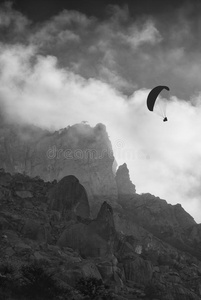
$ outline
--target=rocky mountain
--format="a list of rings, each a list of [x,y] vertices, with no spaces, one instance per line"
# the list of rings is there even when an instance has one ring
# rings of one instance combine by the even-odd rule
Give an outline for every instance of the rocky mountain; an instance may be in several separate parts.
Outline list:
[[[74,176],[66,176],[58,182],[45,182],[37,177],[33,178],[20,174],[12,175],[1,169],[0,174],[0,283],[5,282],[0,287],[1,299],[90,299],[139,299],[196,300],[201,299],[201,261],[186,251],[182,251],[159,238],[141,224],[139,225],[138,219],[130,218],[126,209],[122,206],[113,209],[107,202],[103,202],[96,218],[89,218],[89,204],[87,194],[84,188]],[[59,285],[59,294],[53,298],[45,298],[46,294],[41,297],[40,281],[37,281],[38,275],[44,286],[49,284],[48,280],[44,281],[44,274],[52,274],[52,281],[48,289],[52,289],[53,283]],[[189,217],[188,235],[198,238],[196,226]],[[37,284],[33,290],[35,297],[25,293],[27,284],[32,288],[36,280]],[[94,296],[89,296],[91,291],[90,287],[93,283]],[[83,289],[83,283],[79,280],[83,280],[88,289]],[[179,221],[179,214],[175,213],[175,220]],[[117,222],[117,217],[121,220],[121,224]],[[101,281],[102,289],[98,289]],[[32,278],[30,283],[30,271]],[[28,268],[29,272],[25,272]]]
[[[1,127],[0,150],[0,217],[0,293],[1,299],[49,299],[97,299],[194,300],[201,299],[201,226],[179,205],[170,205],[164,200],[149,194],[136,194],[135,185],[131,182],[126,164],[120,165],[115,174],[116,164],[109,139],[104,125],[98,124],[93,128],[86,124],[77,124],[56,132],[51,132],[34,127],[9,124],[3,122]],[[42,284],[47,286],[46,294],[41,294],[40,286],[45,278],[50,278]],[[28,282],[34,294],[25,293]]]

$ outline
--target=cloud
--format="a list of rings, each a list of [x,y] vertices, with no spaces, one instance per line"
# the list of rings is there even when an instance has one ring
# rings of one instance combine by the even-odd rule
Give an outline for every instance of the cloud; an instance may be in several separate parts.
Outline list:
[[[54,48],[54,50],[74,42],[76,46],[80,41],[80,33],[84,31],[89,27],[92,22],[93,24],[93,19],[88,18],[84,15],[78,12],[74,11],[68,11],[64,10],[58,15],[53,17],[49,20],[43,23],[36,26],[35,30],[33,30],[33,34],[28,38],[30,38],[30,42],[42,48],[49,49]]]
[[[125,42],[130,43],[132,47],[136,50],[136,48],[145,43],[147,43],[153,45],[160,42],[161,41],[161,37],[158,31],[154,25],[153,22],[149,21],[147,23],[143,24],[143,28],[140,30],[134,26],[130,26],[132,27],[128,29],[128,36],[123,36],[124,39],[125,37]]]
[[[121,9],[117,7],[112,7],[113,14],[108,20],[100,21],[95,18],[89,18],[80,13],[72,11],[65,10],[55,17],[36,28],[32,35],[29,38],[31,43],[38,46],[41,54],[57,56],[59,64],[63,67],[69,68],[74,72],[87,79],[91,77],[104,81],[126,94],[131,94],[138,84],[135,79],[134,75],[136,62],[139,59],[137,51],[140,46],[147,45],[153,46],[161,41],[162,38],[154,23],[154,20],[150,19],[137,22],[132,22],[127,8]],[[132,54],[136,52],[136,57]]]
[[[133,106],[133,114],[136,120],[132,120],[130,131],[126,140],[129,144],[126,146],[135,148],[135,155],[133,159],[130,159],[125,156],[121,161],[126,160],[130,170],[131,177],[136,184],[137,192],[150,192],[161,197],[169,202],[173,204],[182,203],[183,207],[193,214],[196,219],[200,221],[200,216],[199,212],[201,207],[200,197],[201,185],[201,170],[199,167],[201,160],[201,143],[200,139],[201,117],[201,108],[200,104],[193,106],[190,102],[182,101],[173,97],[169,102],[167,109],[169,120],[167,123],[163,123],[155,114],[146,112],[143,105],[138,106],[140,97],[142,101],[146,98],[147,91],[141,91],[134,95],[132,100]],[[133,132],[133,139],[128,137]],[[197,103],[200,102],[200,95]],[[138,97],[138,101],[136,101],[135,97]],[[136,104],[138,109],[136,114]],[[122,155],[124,151],[122,148]]]
[[[111,7],[111,14],[109,18],[105,20],[99,20],[94,17],[88,17],[79,12],[66,10],[55,16],[45,22],[38,24],[29,24],[29,21],[19,13],[11,9],[2,11],[8,20],[14,19],[19,24],[21,19],[25,20],[26,25],[22,26],[21,32],[17,36],[14,30],[17,26],[8,26],[8,36],[6,41],[10,38],[10,42],[16,41],[37,46],[39,55],[48,55],[57,57],[59,65],[63,68],[67,68],[87,79],[92,77],[107,83],[127,95],[131,95],[138,87],[150,88],[162,82],[171,86],[172,94],[184,99],[189,100],[193,93],[198,93],[200,89],[199,79],[201,74],[198,62],[201,58],[200,50],[200,30],[196,26],[199,22],[198,14],[194,19],[191,17],[193,6],[177,10],[168,19],[167,16],[150,16],[133,19],[129,12],[128,7],[119,8],[118,6]]]
[[[12,43],[10,44],[18,43],[24,41],[25,41],[26,32],[29,27],[31,23],[26,17],[19,12],[12,9],[12,2],[7,1],[2,5],[0,7],[0,28],[1,42]]]
[[[112,15],[106,20],[98,20],[73,11],[64,11],[46,22],[32,25],[27,18],[11,8],[0,10],[1,30],[6,28],[5,35],[0,45],[0,102],[10,119],[56,129],[86,120],[92,125],[102,122],[106,125],[118,164],[127,162],[132,180],[135,184],[138,192],[150,192],[165,199],[172,204],[181,203],[197,220],[201,221],[198,213],[201,207],[200,195],[201,185],[201,171],[199,167],[201,159],[201,142],[200,138],[201,116],[200,76],[201,78],[199,43],[195,40],[201,31],[193,31],[196,20],[189,17],[190,9],[175,12],[168,27],[166,18],[149,16],[134,20],[126,7],[122,9],[114,6]],[[167,111],[169,121],[165,123],[155,114],[146,109],[146,99],[151,87],[160,84],[170,85],[170,99]],[[20,24],[15,35],[14,23]]]
[[[42,126],[51,126],[55,123],[55,128],[59,129],[61,127],[80,122],[86,119],[94,125],[101,120],[100,115],[104,115],[107,120],[115,118],[122,108],[126,106],[124,99],[116,91],[106,84],[92,78],[87,80],[82,77],[64,69],[59,68],[57,64],[57,58],[52,56],[46,56],[36,55],[34,49],[30,47],[17,46],[19,47],[0,47],[0,63],[2,71],[0,77],[0,99],[7,111],[10,117],[20,119],[24,122],[31,123]],[[113,116],[109,115],[114,110]],[[32,63],[34,57],[34,63]]]

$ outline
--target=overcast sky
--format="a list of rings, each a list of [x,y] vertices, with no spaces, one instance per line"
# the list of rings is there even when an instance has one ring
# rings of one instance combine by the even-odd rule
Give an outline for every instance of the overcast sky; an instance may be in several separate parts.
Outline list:
[[[201,33],[201,6],[198,1],[102,1],[83,0],[77,1],[17,0],[12,3],[6,2],[0,6],[0,103],[10,117],[41,126],[56,129],[86,120],[93,126],[100,122],[106,125],[118,164],[127,163],[131,178],[139,193],[149,192],[164,199],[173,204],[180,203],[194,217],[197,222],[201,222],[201,67],[200,39]],[[147,110],[146,99],[150,89],[157,85],[166,85],[170,87],[167,109],[168,122],[163,122],[159,116]]]

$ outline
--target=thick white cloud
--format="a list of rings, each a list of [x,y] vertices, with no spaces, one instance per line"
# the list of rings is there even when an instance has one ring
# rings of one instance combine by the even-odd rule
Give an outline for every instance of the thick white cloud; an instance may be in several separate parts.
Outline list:
[[[114,15],[108,20],[100,22],[76,12],[66,11],[39,26],[27,28],[28,21],[21,28],[26,28],[26,43],[6,41],[0,44],[0,102],[11,118],[46,127],[58,129],[85,120],[94,125],[101,122],[105,124],[111,140],[118,164],[127,162],[132,180],[135,184],[138,192],[149,192],[159,196],[174,204],[179,203],[200,222],[201,196],[201,108],[200,85],[201,69],[199,63],[201,58],[197,48],[192,48],[192,38],[189,45],[186,32],[191,32],[191,22],[184,30],[182,26],[184,18],[180,18],[165,31],[159,21],[151,19],[132,21],[127,8],[123,10],[116,7]],[[163,123],[161,118],[146,109],[146,99],[151,86],[162,83],[171,86],[170,100],[167,108],[168,122]],[[11,15],[17,19],[27,20],[9,8],[6,14],[8,19],[2,19],[0,26],[9,27]],[[178,34],[173,34],[176,27]],[[183,99],[178,98],[182,93]]]
[[[37,124],[41,126],[53,126],[54,123],[56,128],[87,120],[94,125],[101,120],[102,114],[104,121],[114,119],[121,114],[122,109],[126,109],[127,105],[123,97],[108,85],[92,78],[87,80],[69,71],[57,67],[57,61],[56,57],[48,56],[35,56],[34,49],[20,46],[18,47],[0,48],[0,64],[2,67],[2,71],[0,75],[0,91],[1,101],[5,106],[10,117],[17,117],[23,121]],[[34,64],[31,63],[34,57],[36,60]]]

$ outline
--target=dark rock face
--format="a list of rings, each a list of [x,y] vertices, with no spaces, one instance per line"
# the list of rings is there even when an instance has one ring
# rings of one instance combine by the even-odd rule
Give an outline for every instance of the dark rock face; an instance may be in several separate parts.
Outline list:
[[[89,226],[94,230],[102,237],[107,241],[110,241],[114,239],[115,231],[116,233],[115,228],[113,216],[113,211],[111,206],[106,202],[104,202],[101,207],[99,212],[97,218],[91,222]]]
[[[74,249],[78,249],[79,253],[85,257],[103,257],[108,255],[112,253],[113,248],[113,243],[115,236],[116,231],[114,225],[113,214],[111,206],[105,202],[102,205],[100,210],[96,219],[92,220],[87,224],[81,223],[72,223],[67,225],[67,227],[62,234],[57,243],[60,247],[70,247]]]
[[[79,216],[85,219],[90,217],[90,211],[87,194],[83,186],[80,184],[78,179],[74,176],[70,175],[71,176],[67,176],[62,179],[50,190],[49,195],[50,206],[52,210],[59,211],[61,214],[61,216],[68,219],[70,217],[71,219],[73,215],[78,216]],[[70,216],[68,215],[69,213],[70,211]]]
[[[124,229],[127,223],[127,232],[128,230],[128,225],[135,231],[137,225],[142,227],[150,232],[162,240],[174,246],[183,251],[187,251],[198,258],[201,258],[200,252],[199,231],[199,226],[189,214],[182,208],[180,204],[174,205],[169,205],[166,201],[156,197],[150,194],[144,194],[140,195],[136,194],[131,198],[123,201],[119,201],[123,208],[123,218],[115,217],[115,221],[118,227],[121,227],[121,218],[123,227]]]
[[[64,231],[58,240],[57,245],[61,247],[69,247],[75,250],[79,250],[78,251],[83,258],[92,257],[104,257],[109,251],[109,246],[105,240],[87,225],[85,224],[80,223],[76,224],[69,224],[67,229],[64,230]]]
[[[194,255],[200,259],[201,261],[201,224],[194,224],[186,229],[184,234],[183,238],[185,245],[189,245],[192,249],[188,249],[192,255]]]
[[[164,235],[160,240],[156,235],[165,224],[172,224],[177,225],[176,234],[180,234],[183,242],[191,249],[188,243],[193,242],[200,250],[200,228],[180,206],[169,206],[166,202],[147,195],[148,199],[138,199],[139,195],[135,194],[135,199],[124,201],[120,210],[113,212],[113,207],[104,201],[95,219],[84,218],[88,213],[86,193],[74,176],[68,176],[59,182],[47,183],[38,178],[32,178],[19,174],[11,175],[0,171],[0,194],[0,270],[3,263],[7,262],[13,266],[18,273],[18,266],[25,264],[34,263],[45,264],[46,270],[54,270],[54,275],[60,283],[70,285],[73,290],[79,278],[87,278],[91,277],[101,280],[109,286],[113,293],[115,299],[166,299],[176,300],[180,299],[193,300],[201,299],[201,261],[194,256],[190,255],[188,249],[184,252],[164,241]],[[68,197],[74,197],[75,205],[82,203],[87,212],[82,215],[71,214],[74,207]],[[72,216],[68,221],[61,214]],[[153,216],[157,217],[159,221],[157,230],[157,223]],[[144,222],[148,222],[149,217],[149,229]],[[158,218],[161,213],[163,218]]]
[[[133,215],[139,224],[150,229],[150,227],[154,229],[156,226],[156,231],[160,232],[161,236],[167,234],[169,229],[171,235],[171,230],[179,228],[185,229],[197,223],[194,220],[179,204],[175,205],[169,205],[166,201],[156,197],[150,194],[144,194],[140,195],[136,194],[136,195],[126,202],[121,202],[125,209]]]
[[[131,260],[125,260],[123,263],[125,275],[125,277],[127,280],[135,282],[137,284],[146,285],[151,282],[153,271],[153,267],[150,262],[143,259],[139,257],[135,258],[137,259]]]
[[[118,193],[118,198],[123,200],[124,199],[130,199],[136,191],[135,186],[130,180],[129,171],[125,162],[123,165],[119,166],[119,167],[116,173],[116,177],[115,177],[117,185]]]

